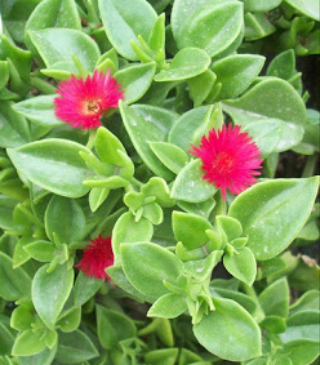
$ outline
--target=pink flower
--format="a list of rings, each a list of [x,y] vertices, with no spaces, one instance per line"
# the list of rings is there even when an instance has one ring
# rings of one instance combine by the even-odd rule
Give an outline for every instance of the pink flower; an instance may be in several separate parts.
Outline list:
[[[120,99],[123,99],[123,91],[119,90],[120,84],[111,76],[109,70],[105,75],[97,70],[95,70],[92,76],[88,76],[85,80],[81,78],[76,78],[73,74],[70,79],[59,83],[57,93],[61,96],[54,99],[56,116],[65,122],[70,123],[72,128],[76,128],[87,129],[99,127],[101,124],[101,118],[104,113],[111,108],[116,108]]]
[[[233,128],[231,122],[228,126],[223,125],[221,130],[217,131],[213,129],[209,131],[208,137],[203,136],[199,148],[192,145],[193,150],[188,152],[202,159],[202,169],[205,173],[202,179],[207,179],[210,183],[214,183],[216,187],[221,189],[223,199],[226,200],[226,192],[227,188],[232,194],[238,194],[250,186],[254,184],[257,180],[254,176],[262,174],[255,170],[261,168],[262,159],[260,157],[260,151],[257,146],[245,132],[241,132],[240,125]]]
[[[74,267],[79,267],[80,271],[86,272],[86,276],[92,276],[97,279],[110,279],[109,275],[105,271],[106,268],[113,265],[114,261],[114,257],[111,244],[111,237],[105,238],[104,239],[100,234],[97,238],[90,240],[91,244],[88,244],[86,249],[83,252],[83,256],[79,263]]]

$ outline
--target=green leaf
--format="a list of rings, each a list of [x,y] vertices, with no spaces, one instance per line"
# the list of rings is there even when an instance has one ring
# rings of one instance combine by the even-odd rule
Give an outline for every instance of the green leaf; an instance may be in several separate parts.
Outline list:
[[[166,82],[183,80],[192,78],[196,76],[201,74],[207,70],[211,62],[210,58],[206,52],[200,49],[196,48],[184,48],[175,55],[172,61],[167,69],[163,70],[154,77],[155,81],[160,82]]]
[[[32,323],[34,323],[35,318],[35,314],[33,305],[29,302],[30,303],[23,304],[15,308],[13,312],[12,313],[10,320],[10,327],[20,331],[31,329]]]
[[[80,197],[86,194],[89,190],[89,188],[81,184],[90,173],[81,157],[79,155],[80,150],[87,154],[89,150],[80,144],[68,140],[56,139],[47,139],[28,144],[16,149],[8,149],[8,154],[18,171],[35,184],[56,194],[72,198]]]
[[[213,88],[214,84],[216,80],[216,75],[209,69],[203,73],[193,78],[188,80],[190,98],[194,101],[194,107],[198,107],[199,106],[206,100]]]
[[[283,349],[276,354],[281,358],[286,357],[290,359],[293,365],[309,365],[313,363],[318,357],[320,352],[319,341],[309,340],[306,339],[302,340],[297,340],[291,341],[283,346]]]
[[[74,286],[74,299],[75,305],[76,307],[80,307],[93,297],[100,288],[102,284],[102,280],[97,279],[93,277],[87,276],[84,272],[80,271],[76,279]]]
[[[88,336],[83,332],[79,330],[76,330],[70,333],[59,333],[59,343],[57,353],[55,358],[56,360],[65,364],[74,364],[83,362],[89,360],[98,356],[99,354],[96,348]]]
[[[212,272],[215,267],[219,262],[223,254],[223,250],[215,250],[209,254],[206,258],[197,260],[189,261],[184,264],[183,269],[187,276],[190,276],[199,280],[199,282],[207,280],[211,276]]]
[[[25,27],[25,41],[28,47],[30,47],[30,40],[27,32],[29,31],[46,29],[47,28],[69,28],[74,29],[81,30],[81,24],[78,12],[74,0],[45,0],[38,4],[38,5],[34,10],[28,20]]]
[[[257,184],[248,189],[237,197],[230,206],[229,215],[235,218],[242,224],[244,236],[248,236],[248,242],[247,246],[252,250],[257,260],[266,260],[275,257],[285,249],[299,233],[310,215],[317,192],[319,184],[319,177],[313,177],[306,179],[281,179],[263,182]]]
[[[39,353],[45,349],[46,345],[44,334],[44,329],[40,329],[32,330],[31,329],[22,332],[18,335],[15,341],[12,351],[12,356],[30,356]]]
[[[257,266],[255,258],[252,252],[249,248],[245,247],[242,249],[238,249],[238,253],[234,253],[233,255],[226,254],[223,259],[223,263],[228,272],[233,276],[238,279],[244,282],[251,287],[255,279],[257,271]]]
[[[15,301],[26,297],[30,297],[31,284],[31,280],[25,270],[20,267],[13,269],[13,263],[11,258],[3,252],[0,252],[0,283],[1,281],[0,290],[0,296],[7,301]]]
[[[123,244],[121,246],[121,252],[123,269],[128,279],[137,290],[155,300],[161,296],[168,293],[168,289],[163,285],[163,281],[175,282],[180,273],[182,266],[182,262],[173,254],[167,250],[153,243],[145,242],[135,242],[137,243]]]
[[[283,80],[275,78],[270,78],[260,82],[238,99],[225,101],[223,102],[230,106],[246,111],[255,113],[260,115],[278,119],[299,125],[303,125],[306,123],[307,117],[305,106],[303,100],[293,87],[287,82]]]
[[[149,145],[151,149],[154,153],[159,159],[168,169],[177,174],[184,167],[188,161],[188,156],[183,150],[176,146],[170,143],[162,142],[150,142]]]
[[[319,309],[320,305],[320,294],[319,290],[310,290],[306,292],[305,292],[297,301],[290,306],[290,313],[296,313],[296,312],[313,310],[315,311]]]
[[[42,95],[33,98],[27,99],[13,105],[13,109],[28,119],[37,124],[44,127],[52,127],[60,125],[63,125],[63,123],[60,119],[55,116],[54,109],[54,104],[53,100],[58,95]]]
[[[116,347],[118,343],[122,341],[136,336],[136,328],[132,320],[127,316],[119,312],[105,308],[99,305],[96,305],[97,321],[97,327],[99,342],[106,350],[110,350]]]
[[[259,296],[259,301],[261,306],[263,310],[267,316],[273,315],[286,318],[289,312],[289,301],[290,297],[289,288],[286,278],[281,279],[276,281],[268,286]]]
[[[0,61],[0,90],[2,90],[6,85],[9,79],[9,69],[8,62],[6,61]]]
[[[203,173],[201,169],[201,159],[197,159],[190,162],[180,171],[175,180],[172,187],[171,193],[171,197],[175,199],[190,202],[201,202],[205,201],[211,197],[216,193],[217,189],[214,185],[209,183],[203,179]]]
[[[120,103],[120,109],[125,127],[136,150],[146,165],[157,175],[166,179],[172,179],[173,175],[172,172],[159,162],[158,158],[154,154],[151,149],[148,142],[162,142],[166,140],[170,128],[176,118],[176,114],[165,109],[146,105],[136,105],[129,107],[122,103]]]
[[[304,311],[298,312],[289,317],[287,323],[287,327],[285,331],[279,335],[282,342],[287,343],[287,342],[299,339],[309,339],[317,341],[320,341],[319,336],[319,327],[320,323],[319,310],[315,311]]]
[[[176,359],[178,358],[179,350],[178,348],[163,348],[165,349],[160,349],[147,352],[144,357],[147,364],[158,365],[172,365],[176,364]]]
[[[126,104],[130,104],[138,100],[146,93],[150,86],[152,82],[155,71],[155,63],[148,63],[146,64],[139,64],[128,67],[116,72],[114,76],[121,85],[121,87],[124,91],[124,101]]]
[[[300,143],[303,136],[304,130],[302,126],[294,123],[264,116],[240,109],[224,105],[223,108],[232,118],[235,123],[242,126],[242,130],[247,132],[260,149],[262,157],[264,158],[272,152],[280,152],[285,151]]]
[[[186,248],[190,250],[198,248],[202,246],[208,242],[208,237],[205,232],[208,229],[213,229],[212,225],[204,218],[200,216],[185,213],[177,211],[173,211],[172,216],[172,224],[174,235],[177,241],[181,241]]]
[[[49,262],[53,260],[55,254],[55,250],[56,248],[53,242],[42,240],[38,240],[33,242],[32,242],[24,246],[23,249],[34,259],[41,262]]]
[[[152,306],[149,310],[147,314],[148,317],[169,318],[167,319],[175,318],[179,316],[184,313],[187,309],[187,305],[184,296],[177,294],[172,293],[168,293],[160,297]]]
[[[62,313],[59,317],[56,326],[62,331],[66,333],[68,333],[72,332],[78,328],[80,324],[81,320],[81,308],[77,307],[72,307],[67,310],[63,312]]]
[[[169,196],[170,192],[169,188],[165,181],[161,178],[157,177],[152,177],[146,184],[141,187],[141,191],[145,197],[155,197],[155,201],[162,207],[171,207],[176,203]]]
[[[115,259],[115,264],[121,260],[120,255],[120,245],[123,243],[133,243],[139,241],[149,241],[153,234],[153,226],[149,220],[142,218],[137,222],[135,221],[134,216],[131,212],[126,212],[118,219],[115,225],[113,230],[112,241],[112,247]]]
[[[145,41],[148,40],[157,18],[157,14],[149,3],[144,0],[124,0],[120,2],[116,0],[100,0],[99,5],[102,21],[109,40],[120,55],[130,60],[139,60],[131,45],[132,40],[137,44],[139,44],[138,38],[139,34]]]
[[[25,118],[16,113],[11,107],[12,104],[10,102],[0,101],[0,147],[7,148],[17,147],[22,145],[26,143],[30,140],[30,133],[27,122]]]
[[[196,47],[204,49],[208,53],[210,57],[217,55],[227,49],[236,39],[241,31],[243,24],[243,7],[241,3],[234,1],[225,1],[214,4],[203,0],[195,3],[190,6],[190,2],[186,0],[174,1],[172,13],[172,26],[173,34],[179,48],[182,49],[186,47]]]
[[[212,120],[213,110],[213,106],[203,106],[201,107],[195,108],[183,114],[180,118],[176,120],[171,129],[168,136],[168,142],[176,145],[186,152],[188,152],[191,148],[190,143],[195,143],[194,139],[197,134],[199,134],[199,130],[201,130],[201,135],[205,135],[207,131],[215,126],[215,120]]]
[[[47,235],[54,242],[54,234],[56,234],[61,243],[69,244],[75,241],[81,240],[83,236],[86,222],[84,213],[78,203],[74,200],[69,199],[57,196],[55,196],[50,200],[45,213],[45,227]],[[63,221],[60,217],[64,217]]]
[[[57,350],[57,346],[55,346],[51,349],[47,348],[40,352],[32,356],[27,356],[19,357],[18,360],[19,365],[51,365],[54,358]]]
[[[279,6],[282,1],[283,0],[270,0],[267,2],[263,0],[244,0],[244,8],[246,12],[266,12],[271,10]]]
[[[318,1],[316,0],[285,0],[285,2],[289,4],[294,8],[311,18],[319,22],[320,20],[320,6]]]
[[[9,318],[3,315],[1,315],[0,320],[0,339],[1,343],[0,352],[0,356],[3,355],[10,355],[15,338],[13,333],[11,331],[9,324]]]
[[[54,329],[54,325],[66,302],[72,289],[74,274],[73,270],[67,268],[67,264],[57,266],[53,272],[48,273],[47,270],[50,264],[46,264],[39,269],[35,275],[32,284],[32,299],[36,310],[42,320],[50,329]]]
[[[88,71],[93,71],[100,54],[97,44],[86,34],[80,31],[71,29],[50,28],[45,30],[31,31],[29,33],[31,40],[48,68],[56,63],[63,61],[73,64],[73,56],[75,56]]]
[[[16,223],[13,218],[13,213],[17,205],[17,201],[7,196],[1,195],[0,196],[0,227],[5,230],[9,230],[17,228],[16,227]]]
[[[222,87],[218,97],[222,99],[233,98],[245,91],[260,72],[264,64],[265,58],[258,55],[231,55],[213,63],[212,70],[217,76],[216,83],[221,83]]]
[[[252,317],[238,304],[232,300],[219,298],[213,298],[215,310],[202,318],[202,320],[194,326],[194,333],[199,343],[203,346],[210,352],[224,359],[232,361],[244,361],[261,355],[261,334],[258,326]]]

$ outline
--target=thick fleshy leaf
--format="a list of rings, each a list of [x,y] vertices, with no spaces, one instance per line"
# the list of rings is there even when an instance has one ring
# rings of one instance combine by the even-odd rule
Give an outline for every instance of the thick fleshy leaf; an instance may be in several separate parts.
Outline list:
[[[74,200],[61,197],[55,195],[50,201],[46,210],[45,217],[45,225],[47,236],[52,240],[54,240],[54,234],[56,234],[59,239],[61,243],[69,244],[75,241],[79,241],[83,236],[85,228],[85,216],[81,208],[78,203]],[[65,217],[62,221],[61,217]]]
[[[283,80],[275,78],[267,79],[260,82],[238,99],[225,101],[224,103],[230,106],[271,118],[275,118],[284,121],[291,122],[298,125],[304,125],[307,120],[307,116],[305,106],[303,100],[293,87],[287,82]]]
[[[67,269],[67,264],[57,266],[53,272],[48,273],[47,270],[50,264],[46,264],[37,271],[32,283],[32,299],[37,312],[43,321],[50,329],[54,329],[54,325],[68,298],[72,288],[74,275],[73,269]]]
[[[92,298],[99,289],[103,283],[102,280],[97,279],[93,277],[87,276],[84,272],[80,271],[76,279],[74,286],[74,299],[75,305],[76,307],[80,307]]]
[[[119,54],[130,60],[139,60],[131,45],[132,40],[137,44],[139,44],[138,36],[140,35],[146,41],[148,40],[157,18],[157,14],[149,3],[145,0],[125,0],[121,1],[113,0],[99,0],[99,6],[102,19],[108,38]]]
[[[272,315],[286,318],[288,314],[289,310],[289,296],[290,298],[289,287],[287,281],[284,277],[283,279],[278,280],[268,286],[259,296],[259,301],[262,308],[266,315],[268,316]]]
[[[75,2],[74,0],[45,0],[38,4],[38,5],[34,10],[28,20],[25,28],[25,32],[35,30],[39,30],[52,27],[59,28],[69,28],[74,29],[81,30],[81,25]],[[30,40],[27,33],[25,37],[26,44],[30,47]]]
[[[291,361],[293,365],[310,365],[318,358],[320,351],[319,341],[304,339],[302,340],[297,340],[291,341],[284,345],[282,350],[280,350],[278,354],[279,358],[288,357]]]
[[[219,298],[214,298],[215,310],[204,316],[201,321],[194,326],[194,333],[200,344],[206,348],[210,352],[224,359],[232,361],[244,361],[261,355],[261,334],[258,326],[254,319],[238,304],[231,300]]]
[[[36,31],[30,31],[29,33],[31,40],[48,68],[58,62],[65,61],[73,64],[73,56],[76,56],[77,58],[88,71],[93,71],[100,54],[97,44],[87,35],[83,32],[77,30],[56,28],[48,28],[48,29]]]
[[[114,76],[121,85],[121,87],[124,91],[124,103],[130,104],[138,100],[146,93],[152,82],[156,67],[154,63],[141,64],[131,66],[123,69],[117,72]]]
[[[198,248],[202,246],[207,243],[208,237],[205,232],[205,231],[209,229],[213,229],[212,225],[203,217],[191,214],[187,214],[182,212],[177,211],[173,211],[172,216],[172,225],[174,234],[177,241],[181,241],[186,248],[190,250]]]
[[[121,260],[120,255],[120,245],[123,243],[127,243],[141,241],[149,241],[153,234],[153,226],[149,220],[142,218],[136,223],[134,215],[130,212],[126,212],[118,219],[115,225],[113,230],[112,241],[112,247],[115,259],[115,264]]]
[[[136,150],[147,166],[157,175],[166,179],[173,179],[173,173],[162,164],[154,154],[151,149],[148,142],[164,142],[173,123],[177,116],[176,114],[165,109],[146,105],[136,105],[129,107],[122,103],[121,104],[120,109],[125,127]]]
[[[169,318],[167,319],[176,318],[187,310],[187,305],[184,296],[177,294],[173,293],[169,293],[160,297],[152,306],[149,310],[147,314],[148,317],[152,317]]]
[[[213,116],[213,106],[203,106],[201,107],[195,108],[183,114],[180,118],[176,120],[171,129],[168,136],[168,142],[178,146],[186,152],[191,149],[190,143],[196,143],[195,138],[199,135],[199,131],[201,131],[201,136],[207,133],[212,127],[217,127],[216,123],[217,121]]]
[[[242,224],[244,236],[248,235],[248,246],[253,252],[257,260],[265,260],[273,258],[284,250],[298,234],[304,225],[308,218],[312,209],[319,185],[319,177],[313,177],[306,179],[280,179],[272,181],[261,182],[248,189],[237,197],[230,206],[229,215],[237,219]]]
[[[266,12],[275,8],[281,4],[282,0],[270,0],[266,2],[267,1],[261,0],[245,0],[244,3],[244,8],[246,12]]]
[[[132,320],[128,317],[120,312],[108,309],[98,305],[96,307],[98,336],[100,343],[105,349],[110,350],[117,346],[119,342],[125,340],[129,338],[135,337],[136,333],[136,328]]]
[[[287,327],[285,331],[279,335],[281,339],[284,343],[295,340],[300,339],[309,339],[317,341],[320,341],[319,336],[319,332],[320,320],[319,311],[302,311],[296,313],[289,317],[287,323]]]
[[[163,285],[163,281],[175,282],[180,273],[182,267],[182,263],[175,255],[164,248],[153,243],[147,242],[138,242],[121,245],[121,252],[123,269],[128,279],[137,290],[155,300],[161,296],[168,293],[168,289]]]
[[[53,99],[58,95],[42,95],[33,98],[27,99],[13,105],[13,109],[28,119],[37,124],[44,127],[52,127],[60,125],[63,125],[63,123],[60,119],[55,116],[54,110],[54,106]]]
[[[85,195],[90,189],[82,184],[86,177],[91,173],[78,153],[81,151],[87,154],[90,150],[79,144],[68,140],[56,139],[47,139],[28,144],[16,149],[9,149],[8,153],[13,163],[19,172],[35,184],[58,195],[75,198]]]
[[[246,131],[253,139],[261,151],[262,157],[264,158],[272,152],[280,152],[285,151],[300,143],[303,136],[304,130],[302,126],[292,122],[282,120],[278,118],[272,118],[240,109],[225,105],[224,105],[223,109],[229,114],[235,123],[241,125],[244,131]]]
[[[183,150],[176,146],[170,143],[162,142],[150,142],[149,144],[151,148],[154,153],[165,166],[170,170],[175,173],[177,173],[185,166],[188,161],[188,156]]]
[[[318,1],[316,0],[285,0],[285,3],[286,2],[299,11],[304,14],[313,19],[317,21],[320,21],[320,6]]]
[[[24,297],[30,297],[31,282],[30,278],[23,268],[19,267],[13,270],[13,263],[11,258],[3,252],[0,252],[0,283],[1,281],[0,290],[0,296],[7,301],[15,301]]]
[[[228,48],[238,36],[241,31],[243,24],[242,4],[235,1],[225,1],[214,4],[204,1],[194,2],[190,7],[190,3],[186,0],[175,1],[172,13],[172,28],[174,37],[180,49],[187,47],[196,47],[204,49],[211,57],[217,55]]]
[[[216,193],[217,189],[214,185],[209,183],[203,179],[203,173],[201,169],[201,159],[197,159],[190,162],[180,171],[175,180],[172,187],[171,193],[171,197],[178,200],[182,200],[188,202],[201,202],[206,200],[211,197]]]
[[[320,291],[318,290],[312,290],[305,292],[295,303],[290,306],[290,313],[294,313],[302,311],[316,311],[319,309],[320,305]]]
[[[255,279],[257,271],[257,267],[255,258],[252,252],[248,247],[244,247],[244,248],[237,251],[239,252],[232,255],[226,254],[223,259],[223,263],[228,272],[236,278],[244,282],[251,287]]]
[[[43,329],[39,329],[35,330],[30,329],[20,333],[17,337],[14,344],[12,351],[13,356],[28,356],[36,354],[42,352],[46,347],[46,342],[44,334]]]
[[[70,333],[59,333],[59,343],[57,353],[55,359],[62,362],[66,364],[75,364],[79,363],[84,362],[93,358],[97,357],[99,354],[96,348],[89,337],[83,332],[79,330],[77,330]]]
[[[265,59],[264,57],[256,55],[231,55],[213,63],[212,70],[217,75],[216,83],[221,83],[222,87],[219,94],[220,99],[234,98],[247,89],[251,83],[260,72],[263,66]]]
[[[0,147],[6,148],[17,147],[29,142],[30,138],[30,133],[27,122],[25,118],[15,112],[11,107],[11,103],[3,101],[0,101]]]
[[[172,61],[167,69],[163,70],[155,76],[155,81],[160,82],[166,82],[183,80],[192,78],[196,76],[201,74],[207,70],[211,62],[210,58],[206,52],[200,49],[196,48],[184,48],[176,54]]]
[[[55,346],[51,349],[47,348],[40,352],[32,356],[22,356],[18,358],[18,364],[21,365],[31,365],[29,364],[36,365],[51,365],[52,362],[55,356],[57,350],[57,346]]]

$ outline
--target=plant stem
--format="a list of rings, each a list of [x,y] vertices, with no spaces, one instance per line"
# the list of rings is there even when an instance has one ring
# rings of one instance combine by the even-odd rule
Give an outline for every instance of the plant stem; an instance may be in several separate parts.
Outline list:
[[[309,156],[308,155],[307,159],[302,175],[303,179],[304,178],[310,177],[314,175],[315,168],[318,161],[319,154],[317,153],[314,154]]]
[[[39,91],[44,94],[54,94],[56,89],[54,86],[45,81],[40,78],[35,76],[31,76],[30,81],[30,85],[35,88]]]

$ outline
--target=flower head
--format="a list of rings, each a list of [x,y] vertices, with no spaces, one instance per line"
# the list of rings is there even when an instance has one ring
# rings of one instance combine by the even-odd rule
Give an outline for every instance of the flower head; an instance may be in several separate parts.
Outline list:
[[[97,238],[90,240],[91,244],[88,244],[86,249],[84,250],[83,257],[75,267],[79,267],[80,271],[86,272],[86,276],[92,276],[98,279],[106,280],[106,278],[111,279],[105,271],[106,268],[113,265],[114,261],[114,257],[111,244],[111,237],[105,238],[104,239],[100,234]]]
[[[59,83],[57,93],[61,96],[54,99],[56,116],[65,122],[70,123],[73,128],[89,129],[101,126],[101,117],[108,109],[118,107],[119,100],[123,98],[123,91],[119,90],[120,84],[111,76],[109,70],[105,75],[97,70],[95,70],[92,76],[88,76],[86,79],[76,78],[73,74],[70,79]]]
[[[210,183],[214,183],[216,187],[221,189],[223,199],[226,199],[226,192],[227,188],[232,194],[238,194],[253,184],[258,180],[254,176],[262,174],[255,170],[261,168],[262,159],[260,157],[260,151],[257,146],[248,135],[246,132],[241,132],[240,126],[236,126],[232,129],[232,123],[227,126],[224,124],[221,130],[217,131],[213,129],[209,132],[208,137],[203,136],[199,148],[192,145],[193,150],[188,152],[202,159],[202,169],[205,173],[202,179],[207,179]]]

